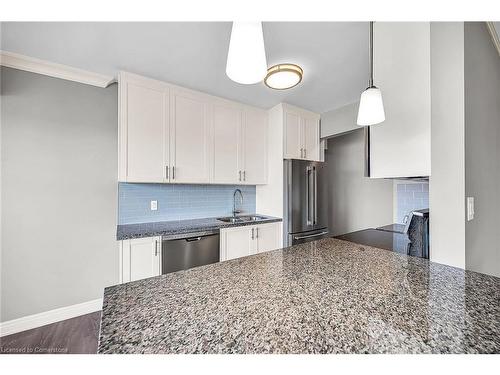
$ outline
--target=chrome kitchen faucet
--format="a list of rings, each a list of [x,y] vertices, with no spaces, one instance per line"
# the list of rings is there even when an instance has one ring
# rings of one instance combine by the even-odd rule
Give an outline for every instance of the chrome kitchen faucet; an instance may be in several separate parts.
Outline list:
[[[236,216],[236,214],[239,214],[243,212],[240,208],[240,210],[236,210],[236,194],[239,193],[240,197],[240,205],[244,204],[243,203],[243,194],[241,190],[240,189],[236,189],[234,192],[233,197],[233,216]]]

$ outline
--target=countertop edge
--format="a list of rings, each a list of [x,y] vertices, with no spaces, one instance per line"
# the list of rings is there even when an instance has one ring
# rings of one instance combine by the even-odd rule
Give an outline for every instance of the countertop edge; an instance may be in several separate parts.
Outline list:
[[[185,236],[186,234],[207,235],[217,233],[222,229],[265,224],[277,222],[283,222],[282,218],[268,216],[257,214],[255,215],[267,217],[263,220],[234,223],[218,222],[217,223],[216,218],[208,218],[205,220],[213,220],[215,221],[205,225],[201,224],[198,226],[191,226],[185,229],[181,228],[179,229],[175,228],[169,229],[150,230],[146,229],[139,233],[124,234],[119,231],[120,227],[128,225],[132,225],[155,226],[161,223],[171,223],[165,225],[170,225],[174,226],[176,224],[182,225],[183,220],[177,221],[156,222],[132,224],[118,225],[117,227],[116,240],[118,241],[159,236],[165,237],[167,239],[174,239]],[[191,220],[186,220],[186,225]],[[198,219],[202,221],[206,219]]]

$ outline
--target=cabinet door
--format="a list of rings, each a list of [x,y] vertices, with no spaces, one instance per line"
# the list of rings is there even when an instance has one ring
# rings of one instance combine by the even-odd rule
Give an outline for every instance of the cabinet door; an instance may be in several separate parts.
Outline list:
[[[209,133],[206,108],[207,106],[204,100],[193,95],[176,91],[171,91],[170,122],[170,182],[181,183],[205,183],[209,181]]]
[[[320,135],[319,120],[314,118],[303,117],[303,122],[304,132],[303,130],[304,138],[304,158],[308,160],[319,161],[320,159],[319,154],[320,150]]]
[[[125,79],[120,82],[120,104],[121,108],[120,121],[120,180],[131,182],[165,182],[165,171],[168,161],[168,92],[157,85],[148,85],[148,81],[130,81]]]
[[[127,282],[157,276],[161,274],[160,263],[161,251],[161,237],[149,237],[145,238],[126,240],[122,241],[122,282]]]
[[[297,114],[290,112],[285,111],[284,116],[284,158],[289,158],[298,159],[302,158],[301,154],[302,144],[302,132],[301,117]]]
[[[250,226],[240,227],[221,230],[221,250],[222,248],[221,256],[222,260],[227,260],[234,259],[250,255],[256,252],[255,233],[255,228]],[[252,228],[254,231],[254,235],[252,239]]]
[[[263,111],[249,109],[245,109],[244,114],[244,121],[242,129],[243,151],[244,166],[243,173],[243,182],[247,184],[267,184],[267,166],[268,144],[268,128],[267,113]]]
[[[240,108],[220,105],[213,105],[213,112],[214,155],[213,176],[213,183],[239,183],[241,180],[241,172],[242,170],[240,157],[240,138],[242,113]]]
[[[280,227],[281,227],[280,223],[270,223],[256,226],[256,231],[255,236],[257,240],[257,248],[259,253],[267,251],[274,250],[280,247],[280,236],[281,232]]]

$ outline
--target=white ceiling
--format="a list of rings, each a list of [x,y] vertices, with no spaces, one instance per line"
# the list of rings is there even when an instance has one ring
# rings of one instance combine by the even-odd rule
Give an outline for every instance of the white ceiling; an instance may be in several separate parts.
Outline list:
[[[116,76],[119,70],[125,70],[267,109],[282,101],[321,113],[355,101],[366,86],[368,77],[368,23],[316,22],[264,22],[263,27],[268,66],[289,61],[301,65],[304,70],[304,80],[298,87],[284,91],[273,91],[262,84],[250,85],[240,85],[230,80],[224,73],[231,26],[229,22],[209,22],[107,23],[2,23],[1,38],[1,49],[76,67],[103,74]]]

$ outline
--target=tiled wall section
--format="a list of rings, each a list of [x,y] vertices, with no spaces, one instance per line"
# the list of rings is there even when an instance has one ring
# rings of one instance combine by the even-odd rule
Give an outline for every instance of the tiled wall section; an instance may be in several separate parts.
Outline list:
[[[405,215],[414,210],[418,209],[429,208],[429,186],[428,182],[411,183],[402,181],[397,181],[396,191],[397,197],[396,201],[397,207],[397,223],[403,224]]]
[[[118,224],[125,224],[190,219],[232,215],[233,205],[233,193],[237,187],[244,193],[243,206],[239,205],[239,196],[237,202],[237,210],[240,206],[247,213],[255,213],[256,205],[256,191],[255,186],[211,185],[151,184],[141,184],[119,183],[119,193]],[[158,210],[150,211],[150,200],[158,200]]]

